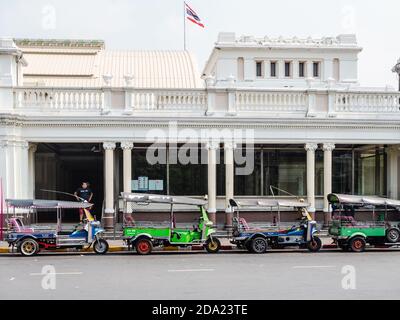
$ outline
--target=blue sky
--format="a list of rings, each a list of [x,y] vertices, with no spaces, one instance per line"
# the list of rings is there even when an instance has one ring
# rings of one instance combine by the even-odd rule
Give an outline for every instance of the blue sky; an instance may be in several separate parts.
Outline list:
[[[192,51],[197,58],[200,68],[202,68],[220,31],[233,31],[239,35],[248,34],[261,37],[266,36],[334,36],[341,33],[356,33],[360,44],[365,50],[360,54],[359,75],[361,85],[372,86],[381,86],[390,85],[397,88],[397,77],[390,71],[400,56],[399,22],[400,18],[400,0],[338,0],[332,1],[310,0],[188,0],[189,5],[199,14],[206,26],[205,30],[194,25],[187,23],[187,38],[188,50]],[[106,41],[106,47],[113,49],[181,49],[183,45],[183,0],[16,0],[0,0],[0,36],[39,38],[60,38],[101,39]]]

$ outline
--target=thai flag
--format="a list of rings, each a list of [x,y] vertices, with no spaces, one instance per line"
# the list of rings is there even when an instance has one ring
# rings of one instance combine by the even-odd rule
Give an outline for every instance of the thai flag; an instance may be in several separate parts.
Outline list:
[[[204,28],[204,24],[202,23],[200,18],[199,17],[195,12],[194,10],[189,7],[189,6],[185,1],[185,4],[186,18],[192,22],[203,28]]]

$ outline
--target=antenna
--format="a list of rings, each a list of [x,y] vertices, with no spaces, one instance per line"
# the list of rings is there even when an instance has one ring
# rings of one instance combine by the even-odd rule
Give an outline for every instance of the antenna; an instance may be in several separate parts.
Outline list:
[[[270,190],[274,198],[275,196],[274,189],[283,193],[287,194],[287,195],[295,197],[296,199],[300,199],[300,197],[293,194],[287,191],[274,186],[270,185]]]
[[[46,192],[60,194],[68,195],[73,197],[77,198],[83,202],[87,202],[88,201],[76,195],[70,193],[54,190],[40,189],[41,191]]]

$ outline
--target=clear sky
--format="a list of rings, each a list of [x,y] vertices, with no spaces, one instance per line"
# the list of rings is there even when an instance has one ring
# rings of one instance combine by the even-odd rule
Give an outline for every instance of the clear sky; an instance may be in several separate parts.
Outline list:
[[[381,86],[390,85],[397,88],[397,76],[390,71],[400,56],[400,0],[338,0],[332,1],[320,0],[187,0],[188,4],[194,9],[207,27],[203,29],[189,22],[187,26],[187,46],[196,56],[201,70],[220,31],[232,31],[239,35],[248,34],[260,37],[289,36],[305,37],[310,36],[335,36],[341,33],[357,33],[359,43],[365,50],[360,54],[359,75],[361,84],[367,86]],[[105,40],[107,49],[183,49],[183,0],[0,0],[0,36],[39,38],[96,39]]]

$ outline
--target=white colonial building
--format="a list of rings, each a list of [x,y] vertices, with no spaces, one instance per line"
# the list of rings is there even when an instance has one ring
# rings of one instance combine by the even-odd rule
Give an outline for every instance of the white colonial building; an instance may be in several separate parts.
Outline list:
[[[95,202],[98,214],[102,211],[104,224],[111,227],[118,205],[118,194],[122,191],[145,191],[156,193],[197,196],[208,195],[208,209],[213,219],[229,224],[231,214],[227,200],[232,197],[271,197],[271,185],[308,199],[311,209],[319,220],[329,221],[330,217],[326,195],[331,192],[380,195],[398,199],[398,146],[400,142],[400,93],[391,88],[363,88],[358,85],[358,54],[362,50],[353,34],[317,39],[236,37],[235,33],[221,33],[201,75],[192,54],[182,51],[108,51],[102,41],[7,39],[0,39],[0,173],[7,198],[50,197],[40,189],[54,189],[73,192],[83,180],[89,180],[95,192]],[[182,162],[180,156],[186,156],[188,143],[200,151],[194,157],[196,161]],[[236,161],[251,153],[251,170],[244,175],[237,173],[249,164]],[[149,163],[149,153],[162,161]],[[274,195],[287,196],[282,191]]]

